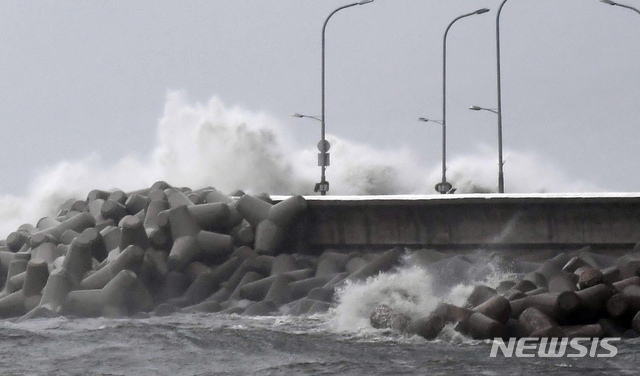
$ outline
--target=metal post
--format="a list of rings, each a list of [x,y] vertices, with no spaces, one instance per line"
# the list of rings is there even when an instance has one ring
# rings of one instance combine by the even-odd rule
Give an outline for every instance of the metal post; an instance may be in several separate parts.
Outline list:
[[[321,180],[318,187],[321,195],[325,195],[328,190],[328,184],[326,180],[327,156],[328,156],[327,149],[326,135],[325,116],[325,51],[326,29],[328,21],[333,15],[339,11],[353,6],[366,4],[371,2],[374,0],[364,0],[359,2],[340,7],[333,11],[325,20],[322,31],[322,51],[321,74],[322,76],[321,91],[322,102],[321,107],[321,142],[319,145],[321,159]],[[320,145],[324,146],[320,149]]]
[[[463,18],[478,14],[487,13],[489,9],[484,8],[479,10],[460,16],[454,19],[447,27],[444,34],[443,41],[443,71],[442,98],[443,102],[442,107],[442,134],[443,132],[442,141],[442,185],[445,186],[447,182],[446,181],[446,48],[447,36],[450,29],[455,22]]]
[[[496,18],[496,40],[497,54],[496,52],[497,60],[497,99],[498,131],[498,145],[499,161],[498,184],[499,193],[504,193],[504,176],[503,167],[504,163],[503,158],[502,123],[502,112],[501,89],[501,71],[500,32],[500,15],[503,7],[508,0],[504,0],[499,7]]]

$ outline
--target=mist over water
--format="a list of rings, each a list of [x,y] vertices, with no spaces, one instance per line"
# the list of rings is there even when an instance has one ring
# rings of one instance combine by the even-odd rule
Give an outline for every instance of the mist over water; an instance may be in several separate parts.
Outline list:
[[[188,186],[195,189],[210,186],[227,193],[240,189],[249,193],[290,194],[311,194],[319,172],[315,144],[301,150],[293,147],[280,121],[267,114],[225,105],[219,97],[213,97],[206,103],[191,103],[183,92],[172,92],[167,95],[163,114],[157,125],[154,150],[145,156],[124,155],[114,163],[107,163],[96,153],[77,160],[61,160],[39,171],[23,195],[0,195],[0,235],[5,236],[24,223],[35,223],[41,217],[52,214],[61,203],[70,198],[84,199],[91,189],[112,189],[133,190],[149,186],[160,179],[177,186]],[[434,183],[440,180],[441,165],[424,167],[410,150],[380,150],[328,134],[331,143],[332,163],[329,170],[332,195],[432,194]],[[599,190],[587,183],[573,181],[538,156],[507,151],[505,155],[509,192],[580,191]],[[451,155],[448,165],[448,179],[460,193],[495,191],[496,169],[495,151],[487,147],[466,155]]]

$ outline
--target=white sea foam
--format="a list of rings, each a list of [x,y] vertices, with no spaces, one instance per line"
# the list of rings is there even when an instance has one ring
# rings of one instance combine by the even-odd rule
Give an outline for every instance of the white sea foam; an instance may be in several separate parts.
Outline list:
[[[390,272],[384,273],[368,278],[366,281],[348,284],[337,291],[337,306],[332,312],[331,318],[334,329],[340,331],[366,333],[374,330],[370,323],[370,315],[377,306],[384,304],[392,308],[395,312],[404,314],[413,319],[419,318],[429,315],[441,301],[462,307],[475,286],[480,284],[495,288],[501,282],[507,280],[514,280],[516,276],[505,261],[488,252],[482,251],[477,251],[472,258],[474,260],[469,269],[472,277],[464,283],[452,286],[444,286],[440,295],[434,291],[436,280],[425,268],[413,263],[411,253],[405,256],[403,266]],[[458,336],[451,333],[444,334],[445,338],[453,338]],[[454,330],[450,328],[449,333]]]
[[[371,329],[369,318],[375,307],[384,304],[390,306],[394,311],[405,314],[413,318],[425,316],[436,308],[438,300],[431,291],[431,277],[424,269],[414,266],[406,266],[394,272],[380,274],[363,282],[350,283],[337,291],[338,306],[333,310],[335,328],[339,331],[357,331]]]

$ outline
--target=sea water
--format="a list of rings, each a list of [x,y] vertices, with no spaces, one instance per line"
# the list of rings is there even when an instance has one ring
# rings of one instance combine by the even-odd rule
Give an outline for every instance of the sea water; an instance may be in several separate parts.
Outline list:
[[[363,330],[351,332],[336,330],[333,313],[308,317],[248,317],[235,315],[179,313],[171,316],[142,319],[79,319],[67,318],[41,319],[20,323],[0,322],[0,374],[5,375],[313,375],[566,375],[580,374],[637,375],[640,364],[640,340],[628,340],[617,343],[618,353],[614,358],[520,358],[490,357],[491,341],[470,341],[447,328],[436,341],[428,341],[415,336],[409,337],[388,331]]]
[[[441,280],[451,280],[449,275],[440,275],[440,280],[407,257],[402,268],[370,278],[365,281],[348,285],[337,292],[335,307],[325,314],[309,316],[290,316],[286,315],[257,317],[216,313],[193,313],[179,312],[169,316],[136,319],[84,318],[63,317],[16,322],[9,320],[0,320],[0,375],[327,375],[597,375],[636,375],[640,366],[640,339],[626,340],[614,343],[618,350],[614,358],[539,358],[498,357],[490,357],[492,342],[472,340],[456,332],[452,325],[445,327],[436,340],[428,341],[418,336],[410,336],[389,330],[378,330],[371,327],[369,317],[374,307],[385,303],[395,310],[413,317],[427,314],[443,301],[461,305],[477,282],[492,286],[513,276],[495,262],[478,262],[482,269],[467,269],[465,282],[441,288]]]

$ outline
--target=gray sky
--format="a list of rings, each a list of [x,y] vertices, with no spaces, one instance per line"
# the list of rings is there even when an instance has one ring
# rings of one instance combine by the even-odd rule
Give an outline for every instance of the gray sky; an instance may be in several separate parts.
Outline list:
[[[349,0],[71,1],[0,1],[0,141],[0,176],[0,194],[19,194],[46,168],[61,161],[81,159],[95,151],[107,162],[115,162],[130,152],[144,157],[154,149],[156,128],[169,90],[184,90],[192,102],[205,102],[216,95],[226,104],[268,114],[281,122],[298,148],[316,145],[320,134],[316,121],[290,118],[293,112],[320,115],[321,26],[329,13]],[[492,8],[492,12],[460,20],[450,30],[447,48],[448,150],[450,159],[497,146],[496,115],[468,110],[469,105],[496,107],[495,15],[500,0],[377,0],[373,3],[344,10],[332,17],[327,30],[326,120],[328,133],[355,142],[386,150],[408,148],[426,168],[438,168],[441,155],[440,127],[436,124],[417,122],[419,116],[441,119],[442,63],[442,39],[445,28],[455,17],[482,7]],[[637,156],[640,103],[640,15],[627,9],[605,5],[596,0],[509,0],[501,16],[504,146],[506,151],[535,154],[573,179],[586,181],[607,191],[640,191],[640,160]],[[506,190],[515,175],[507,153],[505,169]],[[640,0],[624,0],[627,4],[640,7]]]

